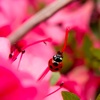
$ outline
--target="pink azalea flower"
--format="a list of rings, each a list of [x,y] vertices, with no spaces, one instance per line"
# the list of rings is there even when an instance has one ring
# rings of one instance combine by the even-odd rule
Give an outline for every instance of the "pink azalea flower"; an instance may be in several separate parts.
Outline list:
[[[71,27],[71,30],[72,28],[75,32],[76,30],[76,39],[79,44],[82,42],[82,39],[84,35],[84,33],[88,32],[90,29],[89,25],[90,21],[90,19],[93,9],[94,5],[92,0],[87,1],[85,4],[81,5],[78,5],[80,4],[75,2],[73,5],[73,3],[64,9],[63,9],[57,13],[48,20],[43,24],[41,24],[41,27],[46,35],[50,37],[52,37],[53,40],[56,40],[52,42],[56,43],[61,43],[63,41],[64,35],[64,31],[66,27]],[[76,10],[73,10],[74,9]]]
[[[59,26],[55,25],[50,25],[47,23],[42,23],[40,26],[44,32],[45,34],[45,36],[50,37],[51,37],[53,41],[51,41],[55,44],[59,44],[63,42],[65,35],[65,29],[61,29]]]
[[[43,69],[44,72],[44,69],[43,68],[40,70],[40,67],[42,64],[41,64],[41,61],[39,59],[38,60],[36,56],[32,58],[32,60],[37,59],[37,61],[39,61],[40,66],[38,67],[38,65],[37,65],[38,63],[35,62],[37,68],[38,67],[39,68],[39,70],[35,71],[36,69],[35,67],[33,68],[33,71],[32,68],[31,69],[30,71],[27,71],[28,68],[27,66],[29,66],[29,64],[26,66],[26,68],[25,68],[25,65],[24,65],[24,68],[22,70],[23,70],[30,73],[31,74],[35,72],[36,73],[35,78],[36,78],[36,75],[38,75],[38,73],[37,72],[39,72],[39,74],[41,74],[40,71],[42,71],[42,69]],[[40,97],[38,92],[38,96],[36,96],[36,100],[43,100],[39,98],[44,98],[44,95],[41,95],[41,92],[40,92]],[[5,44],[7,44],[9,41],[6,39],[5,38],[1,38],[4,39]],[[26,85],[30,83],[27,83],[29,81],[30,82],[29,80],[25,82],[23,85]],[[19,44],[19,46],[23,47],[24,44],[23,43]],[[24,59],[23,64],[26,64],[27,61],[28,61],[28,59],[26,61]],[[41,84],[39,82],[38,89],[40,89],[39,87],[41,86],[39,86]],[[18,72],[22,71],[20,69],[18,69]],[[10,45],[8,45],[8,50],[9,50],[9,47]],[[22,82],[22,84],[24,80],[21,79]],[[13,98],[11,94],[11,98]],[[39,58],[40,58],[40,55],[39,55]],[[34,67],[31,65],[31,67]],[[42,91],[42,88],[41,88],[41,91]],[[18,93],[21,93],[18,91]],[[20,96],[17,97],[20,98]],[[9,54],[8,52],[6,51]],[[43,89],[44,89],[44,86]],[[22,99],[22,96],[21,99]],[[26,43],[25,44],[26,45]],[[2,44],[1,45],[2,46]],[[45,45],[43,44],[45,46]],[[30,63],[30,61],[29,62]],[[13,66],[13,67],[15,67]],[[21,68],[21,66],[20,67]],[[26,76],[26,77],[28,77]],[[14,97],[16,97],[14,96]],[[5,40],[6,40],[6,41]],[[39,48],[39,47],[38,47]],[[63,52],[63,51],[62,51]],[[46,52],[45,52],[46,53]],[[42,55],[41,55],[42,56]],[[27,58],[27,57],[26,57]],[[43,59],[43,58],[42,58]],[[47,63],[47,62],[46,63]],[[8,64],[7,65],[8,65]],[[23,65],[22,65],[23,66]],[[34,70],[35,69],[35,70]],[[16,73],[16,72],[15,72]],[[9,87],[9,86],[8,86]],[[46,87],[45,87],[46,88]],[[14,92],[13,92],[14,93]],[[46,95],[45,95],[46,96]],[[8,97],[7,97],[8,98]],[[9,97],[10,98],[10,97]],[[13,99],[12,100],[13,100]],[[34,100],[35,100],[35,99]]]
[[[19,51],[17,51],[17,58],[15,62],[13,64],[15,69],[18,69],[18,71],[13,71],[13,69],[10,64],[6,64],[0,67],[1,75],[5,77],[0,79],[2,80],[1,81],[6,83],[1,83],[1,87],[0,88],[2,88],[1,93],[5,96],[1,96],[1,100],[2,98],[6,99],[10,98],[10,100],[15,100],[15,96],[17,100],[27,99],[42,100],[47,94],[48,88],[48,84],[44,82],[43,83],[39,82],[36,83],[35,80],[37,80],[43,72],[48,65],[48,62],[54,54],[54,51],[51,45],[51,43],[46,42],[46,45],[42,43],[37,44],[25,49],[25,53],[22,58],[21,61],[19,68],[16,68],[19,66],[17,66],[21,56]],[[89,0],[83,5],[76,3],[67,7],[59,12],[47,21],[41,24],[31,31],[29,35],[28,35],[24,38],[25,40],[22,44],[18,44],[20,45],[20,49],[28,44],[35,42],[44,38],[51,37],[53,41],[54,44],[57,44],[63,42],[65,35],[65,31],[64,31],[66,26],[69,26],[76,31],[76,39],[78,43],[82,43],[79,41],[81,41],[83,37],[85,32],[89,31],[89,26],[90,18],[93,8],[93,2]],[[96,80],[93,76],[89,75],[89,74],[88,70],[82,67],[77,67],[69,73],[68,74],[68,75],[64,77],[64,79],[61,78],[59,82],[63,81],[65,82],[63,86],[60,90],[53,94],[45,98],[46,100],[50,100],[54,99],[54,97],[58,100],[62,100],[61,93],[62,90],[70,91],[78,95],[81,99],[82,100],[88,100],[91,96],[94,100],[96,88],[95,87],[97,88],[98,84],[100,83],[96,77]],[[6,36],[13,30],[20,25],[25,17],[25,13],[27,6],[28,5],[27,0],[21,1],[14,1],[10,0],[9,4],[4,3],[9,1],[7,0],[4,1],[2,1],[1,6],[1,10],[0,17],[2,20],[0,26],[1,26],[0,31],[0,35],[2,36]],[[1,41],[0,46],[1,44],[0,52],[1,56],[2,56],[7,59],[10,53],[10,44],[8,40],[4,38],[1,38]],[[45,78],[45,80],[48,80],[51,75],[51,71]],[[23,8],[19,11],[18,7],[16,6],[16,2],[18,2],[19,6]],[[54,91],[57,87],[53,87],[50,92]],[[2,63],[3,62],[7,62],[1,59],[3,58],[0,58]],[[94,82],[93,83],[92,77],[96,81]],[[10,7],[15,9],[11,10]],[[26,74],[30,72],[30,75]],[[91,81],[93,85],[90,85]],[[11,87],[14,85],[15,88]],[[75,8],[74,12],[73,8]],[[2,48],[2,44],[4,44],[3,46]],[[23,71],[25,71],[24,75]],[[78,66],[80,63],[79,61]],[[77,62],[76,65],[74,66],[77,66]],[[84,62],[81,63],[84,64]],[[6,75],[7,77],[4,76]],[[11,85],[9,84],[12,83]],[[45,90],[43,89],[46,88]],[[9,93],[10,90],[10,95]],[[89,78],[90,82],[89,82]]]
[[[81,86],[85,84],[89,78],[89,72],[87,68],[84,67],[86,66],[77,66],[79,67],[75,67],[71,72],[70,71],[66,77],[70,80],[74,81],[81,85]],[[80,76],[80,74],[81,74],[81,75]]]
[[[30,73],[32,76],[35,76],[35,79],[38,79],[43,72],[46,68],[48,66],[48,62],[51,57],[52,57],[54,53],[52,48],[49,42],[46,43],[48,44],[44,44],[42,41],[41,43],[37,44],[25,49],[25,51],[26,51],[21,60],[19,68],[18,69],[18,64],[20,59],[20,55],[19,53],[21,52],[18,52],[18,55],[17,60],[12,64],[15,65],[16,69],[20,70],[18,71],[23,70]],[[1,38],[1,44],[0,42],[1,47],[0,50],[2,51],[0,51],[3,57],[5,57],[7,60],[11,51],[10,50],[10,45],[9,41],[5,38]],[[51,75],[51,71],[46,77],[45,79],[48,80]],[[31,42],[28,44],[33,43],[35,42],[33,42],[29,41]],[[23,46],[27,44],[25,43],[24,43]],[[4,46],[1,45],[4,43]],[[48,51],[50,52],[48,55]],[[4,52],[6,53],[3,53]]]
[[[28,6],[28,0],[1,0],[0,7],[0,20],[1,24],[0,22],[0,27],[7,25],[13,25],[10,27],[16,28],[14,27],[18,27],[18,26],[23,20],[24,17],[25,19],[26,11],[26,10]]]
[[[90,18],[93,8],[93,1],[92,0],[90,1],[91,0],[88,1],[83,5],[73,11],[74,10],[70,11],[69,10],[69,6],[67,9],[67,7],[63,10],[60,11],[48,20],[49,23],[52,24],[62,23],[62,24],[65,28],[69,26],[72,28],[75,28],[76,27],[80,29],[85,31],[86,30],[87,30],[89,26]],[[73,7],[71,7],[72,9],[77,6],[79,6],[79,4],[75,3],[77,4],[73,5]]]
[[[100,76],[95,75],[94,73],[89,71],[89,70],[82,66],[80,66],[75,68],[65,76],[61,76],[61,77],[57,84],[58,85],[63,81],[64,83],[63,88],[64,88],[73,93],[74,93],[80,97],[80,100],[87,100],[92,99],[90,100],[95,100],[96,94],[96,92],[98,88],[100,85]]]
[[[73,81],[77,83],[78,88],[75,89],[77,90],[76,94],[80,96],[81,100],[85,100],[86,95],[84,94],[83,89],[85,89],[85,85],[89,79],[89,71],[86,67],[85,69],[85,66],[80,66],[76,67],[69,73],[68,74],[66,77],[69,79],[67,80]]]
[[[0,37],[7,37],[10,33],[12,30],[11,31],[11,26],[9,25],[4,25],[6,26],[2,26],[0,29]]]
[[[42,41],[41,43],[34,45],[25,49],[25,53],[24,53],[22,58],[21,61],[20,65],[18,69],[18,70],[22,70],[27,71],[34,76],[35,76],[36,79],[39,77],[48,65],[48,60],[52,57],[53,53],[53,50],[48,41],[46,46]],[[20,54],[17,58],[17,60],[12,64],[17,65],[18,65],[18,63],[20,59],[20,55],[21,56]],[[48,49],[50,53],[48,55]],[[52,74],[48,74],[50,78],[50,76]],[[35,42],[30,42],[33,43]],[[48,77],[47,78],[48,80]]]
[[[62,87],[66,89],[68,89],[66,90],[75,94],[81,98],[82,92],[79,84],[75,81],[68,79],[64,77],[60,77],[62,78],[58,81],[57,85],[59,85],[63,80],[64,84]]]
[[[85,98],[84,96],[85,100],[90,100],[88,99],[95,100],[96,96],[96,93],[100,86],[100,76],[99,76],[92,72],[90,72],[89,75],[89,79],[86,84],[84,90]]]
[[[1,39],[0,37],[0,54],[3,58],[8,59],[8,54],[10,53],[10,49],[9,46],[10,48],[10,43],[8,39],[2,37]]]
[[[2,87],[1,92],[2,95],[3,93],[3,96],[1,96],[1,99],[5,100],[9,98],[11,100],[15,100],[16,97],[16,100],[20,100],[25,99],[25,100],[29,99],[32,100],[30,99],[38,100],[42,100],[46,96],[48,92],[47,93],[48,89],[48,84],[45,82],[38,82],[36,83],[34,79],[31,77],[33,76],[31,76],[25,72],[25,73],[19,69],[20,70],[16,71],[14,66],[12,66],[6,61],[1,58],[0,61],[1,59],[1,63],[0,65],[5,67],[0,67],[2,76],[4,76],[2,79],[1,77],[1,81],[5,83],[1,83],[0,87],[1,86]],[[0,45],[9,43],[9,41],[5,38],[1,38],[2,42]],[[52,98],[51,94],[50,97],[49,95],[46,99],[49,100],[49,98],[48,97]],[[61,90],[67,90],[65,89],[62,89],[56,93],[60,93]],[[3,54],[4,52],[0,49],[0,50],[0,52],[1,50]],[[54,92],[55,88],[55,86],[53,89]],[[8,51],[4,51],[7,53],[8,53]],[[13,88],[13,86],[15,87],[17,88]],[[10,43],[8,46],[9,48]],[[31,71],[34,72],[34,71],[35,70]],[[5,77],[6,75],[8,77]],[[56,95],[55,92],[54,94]],[[62,98],[61,95],[60,97]],[[5,47],[4,49],[6,49]],[[10,91],[9,89],[10,87]],[[58,97],[57,95],[56,97]],[[40,61],[39,62],[40,64]],[[5,63],[6,62],[8,63]],[[45,88],[47,89],[44,89]]]
[[[27,100],[43,100],[44,96],[45,97],[48,90],[48,83],[46,82],[35,82],[35,81],[32,76],[31,76],[27,73],[18,71],[14,69],[14,67],[9,64],[10,63],[6,61],[8,60],[5,60],[0,57],[0,100],[24,100],[22,99]]]

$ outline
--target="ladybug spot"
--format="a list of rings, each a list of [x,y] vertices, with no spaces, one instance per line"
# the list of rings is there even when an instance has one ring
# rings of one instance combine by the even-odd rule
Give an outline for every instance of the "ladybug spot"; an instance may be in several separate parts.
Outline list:
[[[52,69],[52,68],[51,64],[49,67]]]
[[[60,70],[58,69],[60,68],[55,68],[56,71]]]
[[[52,64],[55,66],[59,66],[58,65],[56,62]]]

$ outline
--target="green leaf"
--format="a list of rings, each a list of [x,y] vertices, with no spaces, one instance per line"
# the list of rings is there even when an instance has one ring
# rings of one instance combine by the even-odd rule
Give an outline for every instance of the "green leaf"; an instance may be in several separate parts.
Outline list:
[[[63,53],[64,57],[63,58],[63,66],[61,70],[60,71],[61,74],[65,74],[69,72],[69,71],[72,67],[73,63],[73,61],[69,56],[67,53]]]
[[[100,62],[96,60],[94,60],[91,62],[93,67],[95,68],[93,69],[97,69],[100,65]]]
[[[96,100],[100,100],[100,94],[99,94],[96,99]]]
[[[39,10],[43,9],[46,5],[45,2],[39,2],[38,6],[39,4]]]
[[[94,34],[97,36],[98,39],[100,39],[100,28],[99,28],[100,26],[99,26],[100,24],[99,23],[100,23],[100,18],[96,18],[96,20],[94,19],[94,17],[91,17],[93,19],[91,20],[90,26]],[[94,0],[94,1],[100,1],[100,0]],[[95,20],[95,21],[94,21]]]
[[[68,39],[67,44],[69,44],[73,50],[76,49],[76,45],[77,45],[75,38],[75,31],[70,31]]]
[[[92,48],[91,51],[93,56],[100,60],[100,49],[94,48]]]
[[[96,72],[96,74],[100,75],[100,61],[98,61],[98,60],[94,58],[94,60],[91,60],[91,65],[92,69]]]
[[[60,77],[60,73],[58,72],[53,72],[51,77],[50,80],[51,85],[55,85],[59,79]]]
[[[87,58],[91,58],[91,54],[90,49],[92,46],[92,42],[88,36],[85,36],[84,39],[83,45],[82,49],[84,53]]]
[[[74,94],[70,92],[64,91],[60,92],[62,93],[63,99],[64,100],[80,100],[79,97]]]

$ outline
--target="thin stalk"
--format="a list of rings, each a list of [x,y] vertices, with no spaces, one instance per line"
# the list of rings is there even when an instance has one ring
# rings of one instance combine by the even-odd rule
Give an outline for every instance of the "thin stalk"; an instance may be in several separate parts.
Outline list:
[[[42,74],[38,79],[37,81],[39,81],[43,79],[47,74],[49,71],[49,67],[47,67]]]

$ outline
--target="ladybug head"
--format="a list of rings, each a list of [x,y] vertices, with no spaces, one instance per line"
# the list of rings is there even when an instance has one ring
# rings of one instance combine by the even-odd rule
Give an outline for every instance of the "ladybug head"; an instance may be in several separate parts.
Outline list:
[[[53,56],[53,60],[56,62],[62,62],[63,57],[62,56],[62,55],[57,53],[57,54]]]

